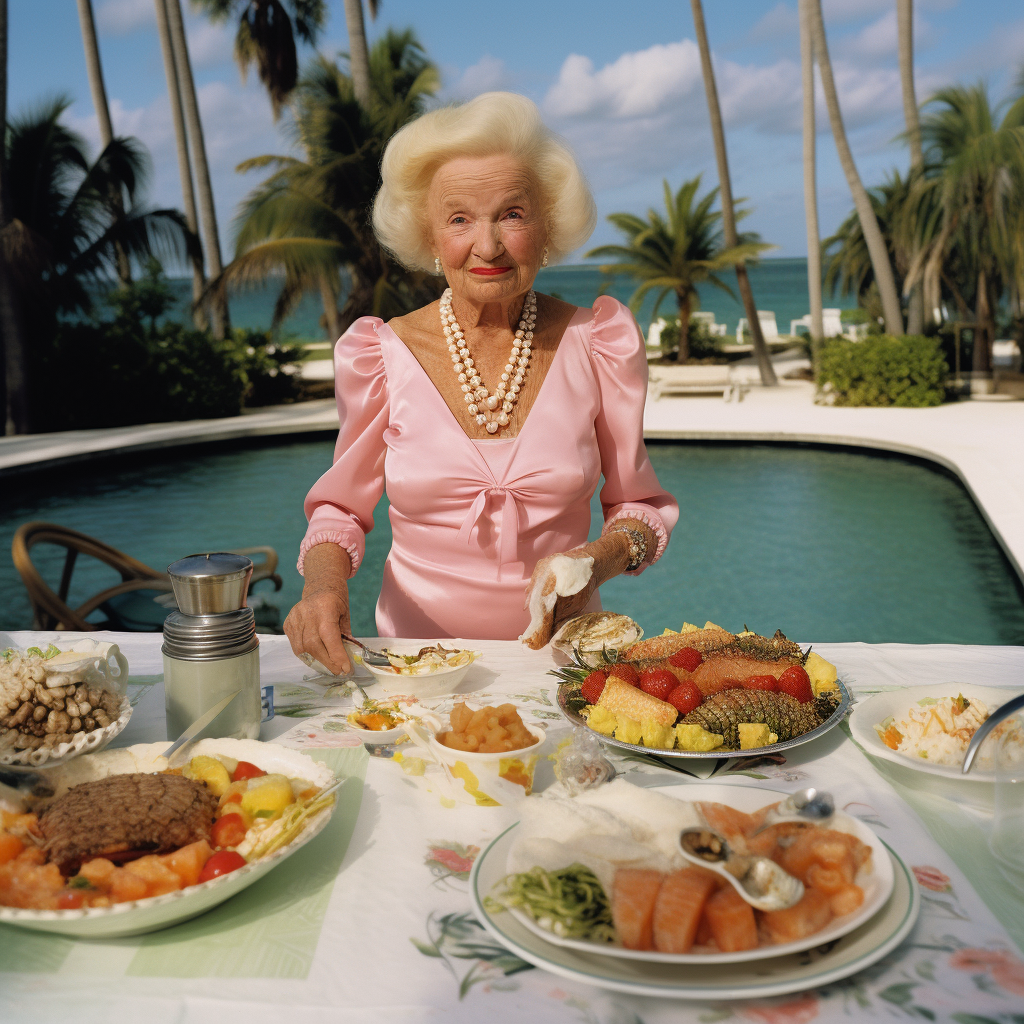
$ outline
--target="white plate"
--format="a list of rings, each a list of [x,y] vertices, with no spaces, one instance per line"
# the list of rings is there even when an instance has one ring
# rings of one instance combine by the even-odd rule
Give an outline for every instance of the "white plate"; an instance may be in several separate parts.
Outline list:
[[[568,979],[623,993],[674,999],[709,1001],[772,997],[824,986],[855,974],[886,956],[907,937],[917,920],[920,908],[920,889],[907,866],[883,843],[895,879],[891,896],[871,920],[826,946],[751,963],[683,964],[655,963],[623,959],[556,946],[527,929],[512,913],[491,914],[483,907],[482,898],[505,874],[505,858],[487,857],[487,850],[476,859],[470,880],[470,893],[476,916],[486,930],[508,949],[535,966]],[[496,838],[492,846],[505,840],[507,832]]]
[[[841,812],[837,812],[830,827],[854,835],[872,848],[871,870],[860,873],[855,881],[864,889],[865,900],[856,912],[834,920],[825,928],[804,940],[737,952],[673,954],[646,950],[631,950],[621,946],[560,937],[543,928],[523,911],[510,911],[522,924],[546,942],[582,952],[638,961],[677,964],[724,964],[768,959],[817,947],[838,939],[864,924],[882,908],[892,892],[894,875],[891,861],[881,840],[862,823]],[[656,791],[676,799],[693,799],[698,795],[702,801],[726,803],[739,810],[751,813],[784,797],[785,793],[776,793],[760,788],[702,784],[696,794],[692,786],[651,787]],[[503,877],[507,869],[508,853],[514,838],[514,827],[503,834],[504,842],[493,842],[480,857],[494,857],[504,865]]]
[[[216,879],[166,894],[102,908],[56,911],[29,910],[0,906],[0,922],[30,929],[88,938],[110,938],[142,934],[163,928],[201,914],[248,887],[315,837],[327,825],[337,805],[337,792],[335,802],[314,816],[292,842],[272,854]],[[251,762],[268,771],[305,779],[322,789],[336,780],[332,770],[297,750],[251,740],[225,739],[204,739],[188,748],[186,758],[199,754],[220,755]],[[79,783],[118,774],[159,771],[168,765],[159,754],[168,747],[165,742],[146,744],[85,756],[55,770],[49,778],[58,794]]]
[[[1016,695],[1015,690],[952,682],[880,692],[856,704],[849,720],[850,731],[856,742],[870,754],[914,770],[951,779],[970,782],[995,782],[995,773],[982,771],[977,765],[965,776],[959,766],[938,765],[921,758],[899,753],[884,744],[873,727],[889,717],[900,718],[920,700],[927,698],[955,697],[961,693],[968,699],[974,697],[985,703],[991,711]]]

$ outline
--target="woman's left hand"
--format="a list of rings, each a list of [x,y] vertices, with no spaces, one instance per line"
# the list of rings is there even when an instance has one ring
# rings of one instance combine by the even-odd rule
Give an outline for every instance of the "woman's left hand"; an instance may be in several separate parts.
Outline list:
[[[625,571],[630,561],[630,536],[622,531],[611,531],[596,540],[564,553],[545,557],[537,563],[527,589],[527,606],[531,611],[533,620],[522,640],[533,649],[539,649],[546,645],[562,623],[582,612],[591,601],[596,590],[604,583]],[[569,588],[575,590],[572,594],[556,596],[553,607],[549,610],[542,607],[543,597],[556,592],[557,574],[568,570],[574,576],[573,566],[566,566],[565,559],[592,559],[589,577],[580,589],[576,589],[579,579]],[[648,543],[648,558],[656,551],[657,539],[653,532],[645,523],[629,520],[628,525],[644,534]]]

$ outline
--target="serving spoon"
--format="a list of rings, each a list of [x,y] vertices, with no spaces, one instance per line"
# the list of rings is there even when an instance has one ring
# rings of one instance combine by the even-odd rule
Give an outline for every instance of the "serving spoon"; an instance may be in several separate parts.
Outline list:
[[[732,850],[725,838],[707,827],[696,826],[683,829],[679,838],[679,849],[686,860],[719,874],[730,883],[747,903],[759,910],[770,911],[786,909],[799,902],[805,892],[803,883],[783,870],[778,864],[766,857],[739,855]]]
[[[1024,694],[1021,694],[1002,705],[994,711],[990,715],[975,732],[968,746],[962,768],[962,774],[966,775],[970,771],[977,753],[985,739],[996,726],[1018,710],[1024,708]]]
[[[768,811],[761,823],[750,835],[755,835],[776,824],[784,822],[791,822],[823,825],[830,821],[835,812],[834,800],[830,793],[817,790],[813,787],[809,787],[792,794]]]

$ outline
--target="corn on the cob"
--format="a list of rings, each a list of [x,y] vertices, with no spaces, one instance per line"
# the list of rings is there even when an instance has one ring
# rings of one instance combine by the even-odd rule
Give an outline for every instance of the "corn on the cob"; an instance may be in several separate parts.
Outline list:
[[[768,691],[734,689],[720,692],[706,698],[702,705],[685,716],[682,721],[687,724],[698,724],[709,731],[723,735],[723,747],[740,748],[738,727],[740,723],[763,723],[783,741],[805,733],[818,726],[824,719],[820,709],[814,702],[802,703],[787,694]]]
[[[678,715],[677,709],[672,705],[618,679],[613,676],[608,679],[597,705],[641,723],[644,719],[651,719],[661,725],[673,725]]]

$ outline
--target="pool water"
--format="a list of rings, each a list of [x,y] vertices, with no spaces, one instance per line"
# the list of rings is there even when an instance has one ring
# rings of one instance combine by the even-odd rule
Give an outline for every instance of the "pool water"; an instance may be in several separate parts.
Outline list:
[[[635,617],[649,634],[690,621],[770,633],[779,628],[797,640],[985,644],[1024,644],[1024,595],[1021,585],[966,491],[951,477],[915,460],[825,448],[742,444],[652,443],[648,449],[662,484],[680,500],[681,519],[664,558],[640,577],[620,577],[602,588],[604,605]],[[269,544],[279,551],[284,587],[276,596],[266,582],[255,589],[281,608],[281,619],[302,592],[294,561],[305,526],[301,502],[309,486],[329,466],[334,444],[326,438],[240,447],[161,453],[11,480],[0,495],[0,542],[7,551],[18,524],[40,518],[96,536],[158,569],[191,552]],[[363,566],[350,585],[355,634],[374,635],[374,608],[390,537],[385,498],[378,507]],[[0,629],[29,628],[32,617],[23,587],[8,557],[0,569]],[[118,578],[84,559],[75,574],[70,602],[73,606]],[[37,562],[54,587],[61,571],[61,556]],[[600,508],[595,498],[592,535],[600,530]]]

